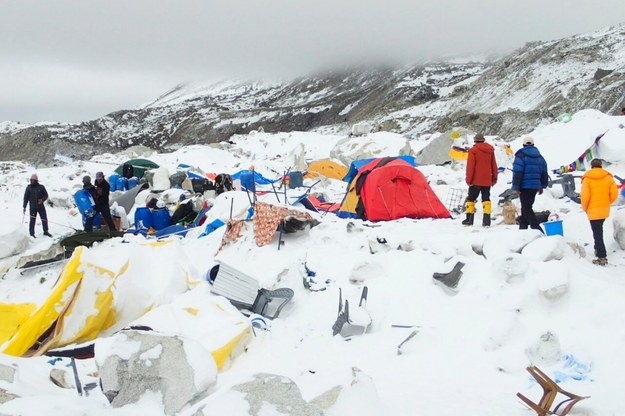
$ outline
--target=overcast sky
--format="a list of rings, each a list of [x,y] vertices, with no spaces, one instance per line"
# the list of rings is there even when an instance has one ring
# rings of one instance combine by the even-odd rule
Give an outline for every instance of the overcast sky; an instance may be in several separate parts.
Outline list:
[[[511,51],[530,41],[555,39],[575,34],[588,32],[625,21],[625,1],[535,0],[512,1],[504,0],[306,0],[171,0],[0,0],[0,121],[84,121],[94,119],[113,111],[134,108],[155,98],[178,83],[209,81],[235,77],[254,78],[273,78],[307,74],[327,67],[374,63],[411,63],[435,56]]]

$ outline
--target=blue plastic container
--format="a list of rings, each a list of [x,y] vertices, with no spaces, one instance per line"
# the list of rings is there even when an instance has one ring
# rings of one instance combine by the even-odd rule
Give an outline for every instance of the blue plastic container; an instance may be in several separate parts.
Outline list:
[[[151,228],[153,225],[153,217],[152,212],[149,208],[145,207],[140,207],[136,209],[134,217],[135,225],[135,229],[147,228]]]
[[[87,190],[81,189],[74,194],[74,200],[79,211],[82,216],[85,217],[87,212],[93,210],[95,203],[91,195]]]
[[[133,188],[138,185],[138,181],[139,181],[137,177],[133,177],[127,180],[127,189],[129,190]]]
[[[543,223],[543,224],[545,231],[546,236],[559,235],[563,236],[563,227],[562,220],[554,220],[556,221],[551,221]]]
[[[110,191],[113,192],[119,189],[117,189],[117,188],[119,177],[120,176],[115,174],[110,176],[109,175],[108,181],[110,185]]]
[[[120,191],[124,191],[128,190],[128,179],[124,177],[120,177],[117,182],[116,189]]]
[[[93,229],[100,229],[101,227],[101,217],[100,213],[97,213],[95,217],[92,225]],[[83,229],[85,226],[87,217],[83,215],[82,217]]]
[[[169,226],[171,222],[171,217],[169,211],[166,209],[157,209],[152,212],[152,225],[155,230],[161,230]]]

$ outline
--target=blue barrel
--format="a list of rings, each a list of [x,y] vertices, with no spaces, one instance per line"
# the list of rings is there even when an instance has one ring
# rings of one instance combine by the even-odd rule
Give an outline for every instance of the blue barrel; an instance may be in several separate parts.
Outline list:
[[[120,191],[124,191],[128,190],[128,179],[124,177],[120,177],[117,182],[117,184],[116,189]]]
[[[165,228],[169,226],[171,222],[171,218],[168,209],[157,209],[152,212],[153,228],[156,230],[160,230]]]
[[[127,180],[127,189],[129,190],[133,188],[138,185],[138,181],[139,181],[137,177],[133,177]]]
[[[119,178],[119,175],[115,174],[110,176],[109,175],[108,181],[110,185],[110,191],[113,192],[117,190],[117,186]]]
[[[78,191],[74,195],[74,200],[78,209],[80,213],[84,218],[88,212],[92,211],[95,203],[90,193],[83,189]]]
[[[97,213],[95,217],[92,225],[93,229],[100,229],[101,227],[101,217],[100,213]],[[87,217],[83,215],[82,219],[83,227],[84,229],[86,222]]]
[[[153,225],[153,218],[152,211],[147,207],[140,207],[136,209],[134,218],[135,224],[135,229],[147,228],[151,228]]]

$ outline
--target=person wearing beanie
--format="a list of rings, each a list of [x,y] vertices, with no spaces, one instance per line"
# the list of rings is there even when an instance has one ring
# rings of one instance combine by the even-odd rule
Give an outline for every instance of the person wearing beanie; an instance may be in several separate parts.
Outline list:
[[[591,162],[591,169],[584,174],[582,178],[581,203],[583,209],[589,219],[594,241],[595,258],[592,262],[597,265],[608,265],[607,254],[603,238],[603,226],[605,219],[609,217],[610,211],[610,205],[615,202],[618,196],[618,190],[612,174],[602,168],[602,159],[593,159]]]
[[[492,145],[485,143],[485,138],[483,134],[479,133],[474,136],[474,146],[469,150],[466,169],[466,182],[469,187],[466,202],[466,219],[461,222],[464,225],[470,226],[474,224],[475,206],[478,196],[481,194],[483,214],[482,226],[490,226],[492,207],[490,199],[490,195],[491,187],[497,183],[498,170],[493,147]]]
[[[109,202],[110,186],[104,177],[103,172],[97,172],[95,176],[96,177],[94,190],[93,193],[95,203],[94,208],[94,215],[86,219],[85,224],[85,231],[91,232],[93,228],[93,223],[97,213],[100,213],[103,219],[107,225],[110,231],[116,231],[116,227],[111,216]],[[83,178],[83,188],[87,190],[85,181],[88,177],[90,184],[90,177],[87,176]]]
[[[530,137],[523,138],[523,147],[515,153],[515,158],[513,164],[513,169],[512,190],[516,191],[519,196],[521,204],[521,215],[519,221],[519,228],[524,229],[531,228],[544,232],[540,226],[533,210],[533,205],[537,194],[542,194],[544,188],[548,187],[548,173],[546,161],[534,145],[534,139]]]
[[[42,221],[42,226],[45,236],[52,237],[48,230],[48,225],[47,214],[44,203],[48,198],[48,194],[46,188],[38,182],[38,178],[37,174],[33,173],[30,179],[30,183],[26,188],[23,200],[23,213],[26,214],[26,206],[30,205],[29,214],[29,233],[31,237],[35,238],[35,226],[37,213],[39,215]]]

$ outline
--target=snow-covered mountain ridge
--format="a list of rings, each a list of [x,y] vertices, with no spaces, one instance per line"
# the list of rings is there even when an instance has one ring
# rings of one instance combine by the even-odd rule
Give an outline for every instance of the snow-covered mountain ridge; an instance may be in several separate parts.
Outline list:
[[[226,141],[234,134],[244,134],[261,128],[266,132],[319,130],[347,133],[353,123],[369,121],[375,129],[405,134],[410,138],[456,126],[462,126],[511,140],[564,112],[573,113],[587,107],[611,113],[625,106],[625,50],[618,46],[625,44],[625,24],[590,33],[553,41],[529,43],[519,50],[495,62],[431,63],[400,68],[351,69],[302,78],[288,82],[260,82],[230,81],[204,86],[180,85],[149,103],[133,110],[121,110],[95,120],[77,124],[43,123],[28,125],[7,122],[0,124],[0,153],[4,160],[25,160],[48,165],[57,151],[82,158],[139,144],[161,150],[174,149],[184,145]]]

